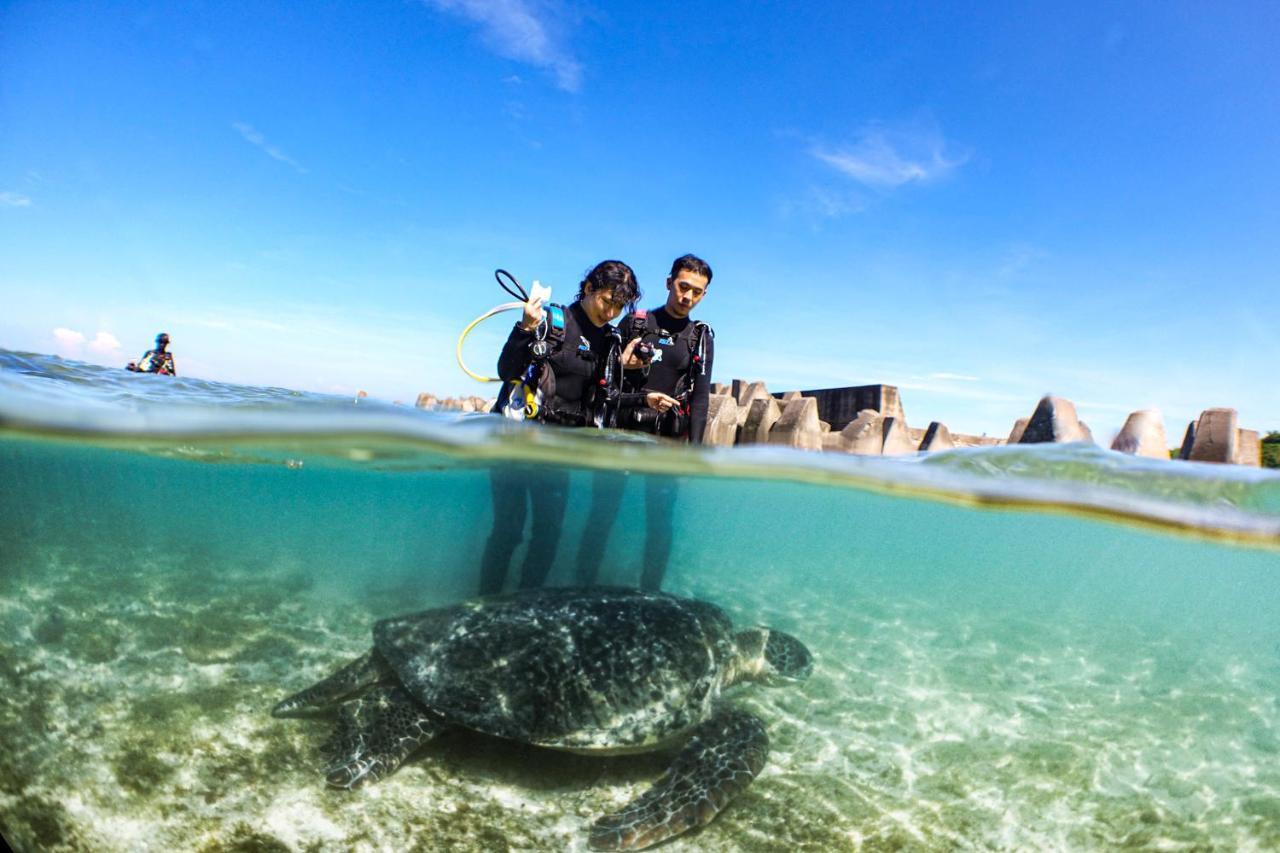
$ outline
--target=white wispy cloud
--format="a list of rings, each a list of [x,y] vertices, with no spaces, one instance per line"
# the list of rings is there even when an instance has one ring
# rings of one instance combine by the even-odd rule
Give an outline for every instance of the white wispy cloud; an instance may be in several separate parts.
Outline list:
[[[99,331],[93,341],[88,344],[89,349],[104,355],[108,355],[120,351],[121,347],[121,343],[115,336],[108,332],[104,331]]]
[[[462,17],[478,25],[485,43],[498,55],[552,72],[560,88],[570,92],[579,91],[582,79],[582,67],[557,32],[563,29],[560,7],[544,0],[422,0],[427,6]]]
[[[930,373],[928,378],[936,380],[949,381],[956,381],[973,382],[980,381],[980,377],[944,372]]]
[[[78,331],[59,326],[52,331],[55,342],[55,348],[58,354],[67,357],[74,357],[79,354],[86,339],[84,334]]]
[[[872,124],[860,132],[854,140],[841,144],[816,143],[809,150],[813,157],[865,186],[881,189],[891,189],[910,183],[930,183],[950,174],[967,160],[967,155],[948,154],[946,141],[936,129],[915,127],[895,129]]]
[[[28,207],[32,205],[32,201],[29,197],[19,193],[13,192],[5,191],[0,193],[0,206],[9,207]]]
[[[262,134],[249,124],[241,122],[233,122],[232,127],[247,141],[262,150],[269,156],[292,167],[301,174],[306,174],[308,170],[303,166],[267,140]]]
[[[84,359],[87,355],[90,360],[105,359],[108,363],[114,362],[121,349],[121,342],[111,333],[100,329],[92,340],[80,331],[64,327],[56,327],[52,332],[55,352],[62,357],[72,359]]]

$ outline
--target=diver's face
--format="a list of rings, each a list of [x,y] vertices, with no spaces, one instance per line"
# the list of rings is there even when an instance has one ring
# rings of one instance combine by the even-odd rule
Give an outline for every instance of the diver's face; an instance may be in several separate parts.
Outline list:
[[[669,293],[665,307],[668,314],[677,319],[685,319],[705,295],[708,285],[708,279],[704,276],[688,270],[682,270],[676,275],[668,277],[666,284]]]
[[[626,307],[626,301],[615,298],[613,289],[588,291],[581,300],[584,311],[595,326],[601,327],[617,318]]]

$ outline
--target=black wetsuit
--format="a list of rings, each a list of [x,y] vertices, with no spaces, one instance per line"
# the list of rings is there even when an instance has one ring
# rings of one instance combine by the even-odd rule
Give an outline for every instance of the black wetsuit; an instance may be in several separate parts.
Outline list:
[[[166,350],[148,350],[138,362],[136,372],[144,372],[176,376],[176,369],[173,355]]]
[[[626,371],[618,419],[618,426],[673,437],[686,437],[693,443],[702,443],[706,427],[714,353],[714,337],[709,327],[691,320],[671,317],[663,307],[648,313],[646,317],[629,315],[618,325],[624,344],[637,337],[654,348],[654,357],[646,369]],[[645,394],[657,391],[680,400],[683,413],[661,417],[645,403]],[[702,359],[700,363],[693,363],[698,356]]]
[[[532,529],[519,584],[521,590],[541,587],[549,572],[557,548],[567,503],[569,471],[561,467],[512,464],[501,464],[490,469],[494,514],[493,525],[482,560],[479,592],[483,595],[500,593],[506,577],[512,553],[522,540],[528,509],[532,505]],[[610,347],[616,342],[613,326],[595,327],[577,301],[564,310],[565,323],[563,344],[549,355],[548,364],[554,377],[554,396],[542,403],[545,422],[579,427],[590,423]],[[530,360],[530,347],[536,336],[517,325],[510,334],[498,360],[498,375],[505,383],[521,377]]]
[[[646,369],[626,371],[619,409],[617,426],[702,443],[705,434],[714,354],[711,328],[688,319],[673,319],[662,307],[644,317],[629,315],[618,325],[625,345],[637,336],[655,348],[654,358]],[[673,544],[674,508],[679,482],[673,475],[652,474],[644,476],[646,524],[645,546],[640,581],[642,590],[660,590]],[[627,475],[598,469],[593,475],[591,510],[577,554],[577,581],[584,586],[596,583],[607,539],[619,511]],[[680,400],[683,412],[663,416],[646,405],[645,396],[656,390]]]

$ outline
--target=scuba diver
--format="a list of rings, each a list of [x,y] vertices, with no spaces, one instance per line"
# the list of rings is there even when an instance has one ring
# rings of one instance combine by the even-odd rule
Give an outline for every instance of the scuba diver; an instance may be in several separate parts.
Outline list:
[[[575,427],[610,425],[620,388],[622,343],[611,322],[641,297],[633,270],[622,261],[608,260],[595,265],[580,284],[577,298],[570,306],[545,305],[537,294],[524,301],[522,319],[514,326],[498,359],[498,374],[505,387],[493,411],[550,424]],[[567,505],[569,472],[558,467],[504,464],[490,469],[494,521],[482,558],[479,592],[482,596],[501,592],[513,552],[522,539],[528,508],[532,504],[532,529],[519,583],[521,590],[540,587],[551,569]]]
[[[714,353],[714,334],[710,326],[689,316],[705,296],[713,275],[710,266],[698,256],[687,254],[674,260],[666,284],[668,295],[665,305],[653,311],[635,311],[619,322],[619,331],[626,344],[623,354],[624,378],[615,425],[696,444],[703,443],[707,420]],[[660,590],[672,547],[674,506],[678,481],[671,475],[649,475],[645,477],[646,539],[640,586],[647,591]],[[595,583],[605,544],[619,509],[626,478],[614,472],[598,471],[593,476],[593,503],[578,553],[577,566],[578,582],[585,586]]]
[[[167,351],[170,339],[168,334],[163,332],[156,336],[155,348],[145,352],[141,359],[136,362],[129,362],[125,369],[133,372],[152,373],[161,375],[176,376],[175,362],[172,353]]]

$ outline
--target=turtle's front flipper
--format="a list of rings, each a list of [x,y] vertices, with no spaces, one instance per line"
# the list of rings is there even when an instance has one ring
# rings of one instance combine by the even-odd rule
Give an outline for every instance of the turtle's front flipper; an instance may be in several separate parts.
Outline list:
[[[328,764],[324,771],[328,785],[349,789],[361,783],[374,781],[394,771],[412,752],[444,728],[439,718],[429,713],[399,685],[377,687],[340,708],[336,728],[321,749]]]
[[[619,812],[600,818],[592,827],[589,839],[592,850],[636,850],[646,848],[709,822],[756,777],[768,758],[768,738],[761,721],[752,714],[727,708],[697,727],[671,767],[650,789]]]
[[[372,650],[341,668],[323,680],[279,702],[271,711],[273,717],[304,716],[334,703],[378,682],[389,674],[389,669],[381,656]]]

